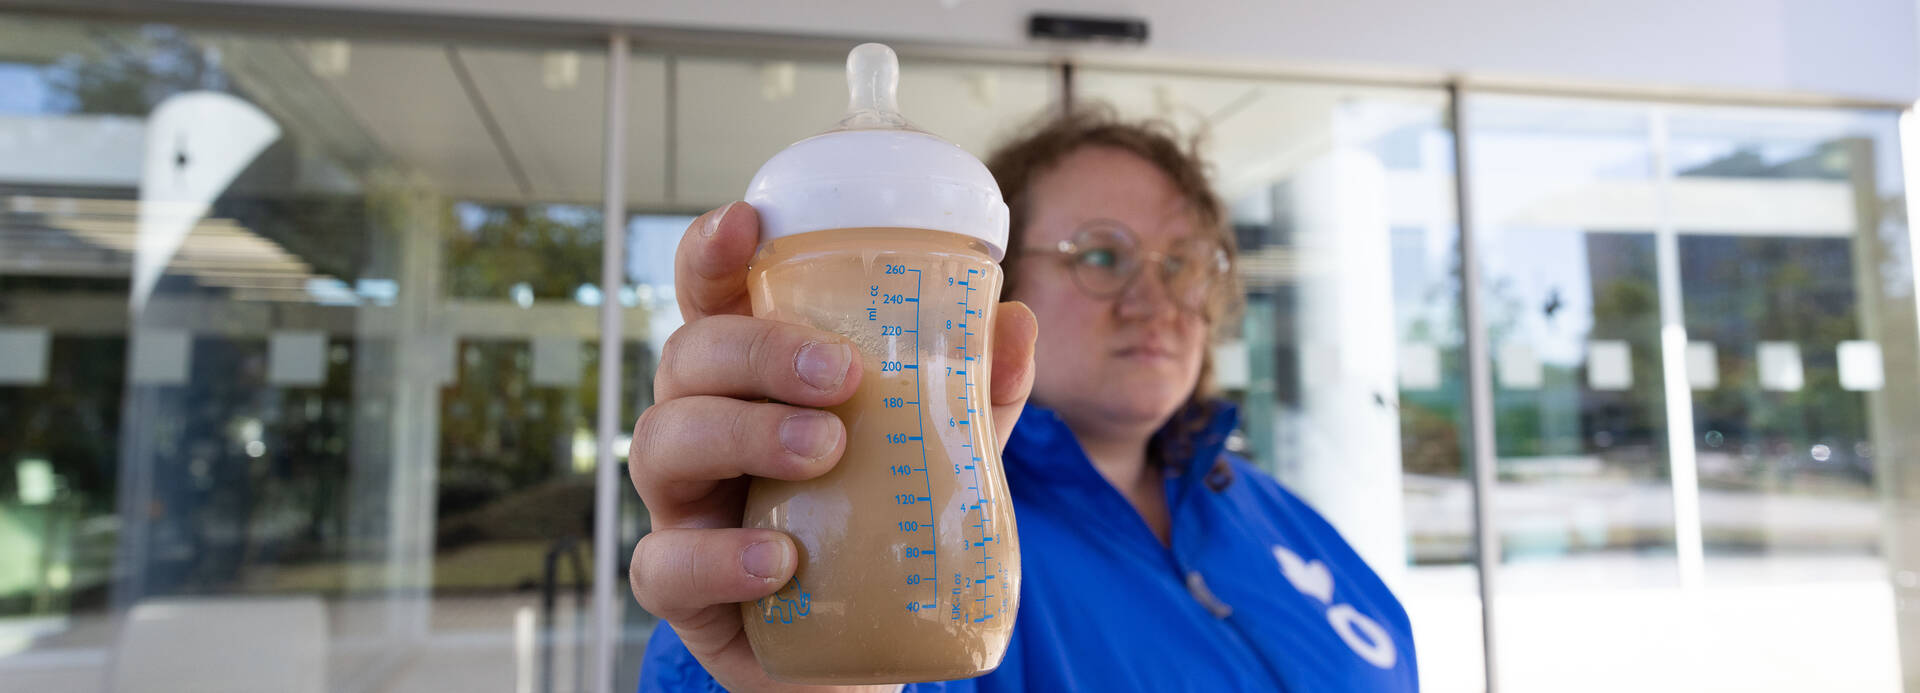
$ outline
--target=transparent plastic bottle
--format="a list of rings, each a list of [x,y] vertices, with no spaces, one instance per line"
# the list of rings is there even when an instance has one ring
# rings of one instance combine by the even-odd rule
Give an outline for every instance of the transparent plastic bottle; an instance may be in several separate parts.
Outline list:
[[[796,538],[800,560],[794,580],[771,597],[742,605],[746,633],[760,663],[773,678],[796,683],[897,683],[959,679],[993,670],[1004,654],[1017,608],[1020,583],[1019,545],[990,412],[991,326],[1003,279],[998,264],[1007,239],[1007,210],[986,167],[958,147],[910,126],[896,108],[897,58],[885,45],[863,44],[849,55],[850,112],[836,129],[795,144],[766,162],[746,197],[761,213],[763,242],[750,264],[748,282],[754,316],[803,324],[847,336],[855,343],[864,374],[852,399],[830,410],[847,424],[847,448],[838,466],[820,478],[800,482],[754,479],[747,495],[744,526],[783,530]]]

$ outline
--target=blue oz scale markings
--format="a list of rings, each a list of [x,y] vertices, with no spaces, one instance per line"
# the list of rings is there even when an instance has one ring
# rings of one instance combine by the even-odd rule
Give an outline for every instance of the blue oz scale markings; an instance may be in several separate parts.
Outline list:
[[[970,445],[965,445],[972,454],[970,464],[954,466],[955,475],[971,474],[972,482],[964,487],[973,494],[971,508],[979,517],[972,526],[980,532],[980,541],[963,542],[968,551],[977,551],[979,555],[972,563],[981,566],[980,571],[988,577],[968,582],[961,573],[956,573],[954,592],[957,598],[964,587],[972,586],[980,591],[973,601],[982,612],[971,620],[977,623],[993,618],[992,601],[998,596],[987,592],[992,575],[988,563],[997,561],[992,555],[988,545],[995,541],[995,528],[989,526],[991,519],[984,506],[992,502],[982,488],[978,465],[983,460]],[[982,313],[971,308],[971,296],[979,270],[967,269],[965,280],[949,282],[963,288],[963,300],[959,302],[965,316],[976,316]],[[977,382],[973,369],[950,370],[952,375],[962,377],[964,398],[968,403],[967,413],[975,413],[972,403],[976,400]],[[964,363],[974,361],[975,357],[968,350],[968,338],[975,333],[967,329],[967,322],[962,322],[957,326],[961,332],[959,348]],[[950,419],[950,426],[967,427],[971,439],[971,422],[970,418],[956,420]],[[966,619],[957,599],[951,615],[954,620]],[[956,478],[956,486],[963,482]]]
[[[957,448],[953,448],[952,487],[959,496],[962,536],[955,545],[964,552],[960,569],[942,575],[939,565],[938,516],[932,484],[926,429],[929,419],[919,360],[923,327],[924,271],[890,264],[888,274],[914,273],[914,293],[877,294],[903,312],[909,303],[913,309],[913,325],[882,325],[881,335],[901,343],[913,334],[912,358],[882,363],[896,364],[890,370],[913,380],[913,399],[881,393],[883,408],[915,408],[916,429],[883,432],[889,444],[920,445],[918,465],[902,460],[887,465],[890,474],[905,484],[893,494],[901,510],[917,516],[915,505],[926,504],[925,520],[899,520],[897,530],[914,538],[899,546],[902,560],[928,560],[927,572],[909,572],[904,576],[907,587],[926,586],[932,593],[927,600],[909,599],[904,607],[911,613],[939,612],[956,621],[984,622],[994,618],[1005,605],[1007,584],[996,582],[1000,562],[993,549],[999,538],[988,508],[994,501],[979,469],[984,459],[972,444],[978,413],[978,368],[972,364],[983,359],[973,354],[971,319],[986,312],[972,307],[972,297],[983,270],[965,269],[965,277],[948,276],[946,285],[962,290],[955,321],[932,315],[935,333],[944,326],[948,338],[937,340],[955,350],[945,355],[960,367],[935,363],[936,373],[926,377],[949,377],[944,391],[959,394],[945,404],[947,426],[963,434]],[[950,603],[942,609],[940,597],[947,591]],[[941,446],[948,437],[936,435],[931,439]],[[920,484],[912,484],[914,474],[921,475]],[[944,300],[935,300],[934,305],[947,305]]]

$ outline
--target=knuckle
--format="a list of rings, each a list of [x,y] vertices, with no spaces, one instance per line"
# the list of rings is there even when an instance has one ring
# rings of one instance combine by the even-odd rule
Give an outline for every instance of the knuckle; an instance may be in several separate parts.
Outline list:
[[[711,585],[710,580],[703,579],[702,566],[706,564],[702,559],[712,551],[706,545],[711,542],[696,542],[686,551],[681,554],[681,559],[673,568],[679,575],[679,584],[686,590],[691,591],[705,585]]]
[[[651,603],[647,587],[649,583],[645,575],[644,551],[645,537],[643,536],[640,543],[636,545],[631,556],[628,571],[630,591],[634,598],[636,603],[648,612],[658,616],[655,605]]]
[[[661,541],[656,534],[650,534],[642,537],[636,546],[629,574],[631,584],[637,601],[643,608],[657,616],[663,616],[662,587],[658,578],[657,563],[659,559]]]
[[[778,424],[762,414],[768,408],[759,406],[731,407],[725,415],[726,444],[734,448],[728,452],[733,455],[764,454],[764,446],[760,444]]]
[[[685,344],[696,321],[682,326],[669,335],[662,346],[654,380],[654,397],[656,402],[663,402],[671,398],[676,389],[681,351],[685,348]]]
[[[663,416],[671,402],[661,402],[643,409],[637,417],[635,421],[632,433],[636,443],[631,450],[637,455],[640,451],[644,450],[644,446],[637,444],[649,439],[659,430],[659,419]]]
[[[661,419],[669,415],[668,407],[670,403],[658,403],[642,411],[636,421],[629,453],[629,467],[637,483],[644,472],[648,471],[649,463],[656,455],[656,447],[662,431]]]
[[[650,612],[665,619],[672,620],[708,605],[705,593],[716,582],[711,574],[714,558],[722,549],[714,544],[728,543],[686,533],[693,530],[670,530],[643,536],[636,548],[630,579],[634,586],[637,601]]]
[[[743,354],[749,366],[758,365],[749,372],[755,372],[770,379],[778,377],[780,370],[778,365],[782,360],[780,352],[789,340],[781,339],[784,326],[770,320],[762,320],[748,340]],[[791,363],[793,356],[787,355],[783,361]]]
[[[748,442],[755,433],[755,410],[759,407],[728,407],[728,411],[719,417],[724,418],[724,426],[727,433],[725,443],[731,443],[736,447],[727,453],[740,453],[749,449],[753,449],[753,445],[741,445],[741,442]]]

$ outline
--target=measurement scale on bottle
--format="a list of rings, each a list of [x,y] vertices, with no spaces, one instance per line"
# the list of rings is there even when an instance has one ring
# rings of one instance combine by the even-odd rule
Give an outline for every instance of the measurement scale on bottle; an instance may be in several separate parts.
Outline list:
[[[990,436],[975,435],[991,408],[978,400],[985,353],[985,310],[973,305],[980,269],[933,273],[931,292],[926,270],[904,264],[884,263],[883,283],[869,287],[873,305],[867,316],[889,342],[879,372],[890,381],[878,391],[883,409],[911,409],[915,414],[912,429],[883,431],[889,450],[898,450],[884,470],[895,481],[893,498],[902,515],[895,525],[902,539],[894,544],[907,567],[901,577],[908,590],[905,608],[910,612],[979,623],[1000,617],[1009,603],[1011,585],[1001,568],[1000,555],[1006,550],[988,508],[998,502],[981,470],[984,457],[975,446],[996,444]],[[943,572],[939,532],[957,530],[961,551],[950,556]],[[949,497],[958,504],[936,508],[933,498]],[[954,522],[941,523],[942,511],[958,514]]]

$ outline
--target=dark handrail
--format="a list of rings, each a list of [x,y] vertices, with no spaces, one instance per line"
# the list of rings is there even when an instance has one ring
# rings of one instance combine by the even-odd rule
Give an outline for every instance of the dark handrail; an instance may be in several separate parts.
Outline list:
[[[554,674],[553,657],[554,643],[553,628],[557,622],[555,618],[558,584],[557,568],[559,558],[565,554],[574,577],[573,589],[575,600],[575,648],[576,691],[584,691],[586,678],[584,662],[585,638],[585,609],[587,602],[588,574],[584,567],[578,539],[574,537],[563,537],[554,541],[545,554],[541,587],[542,619],[546,632],[541,638],[541,693],[552,693]]]

